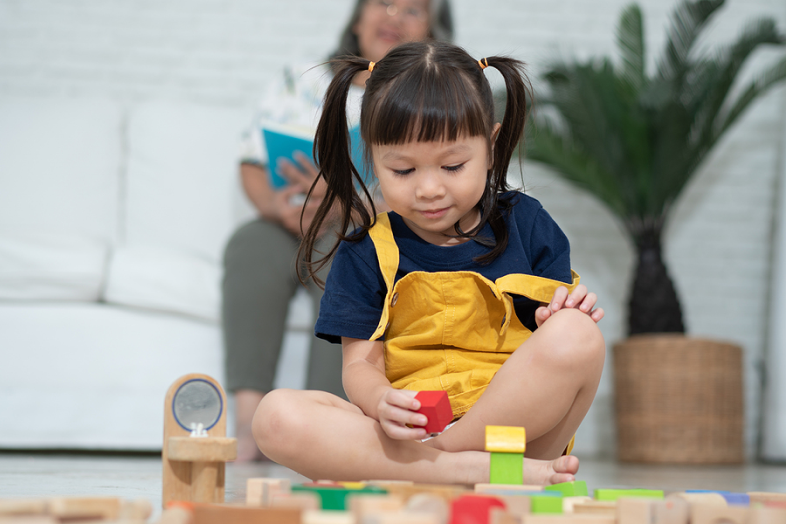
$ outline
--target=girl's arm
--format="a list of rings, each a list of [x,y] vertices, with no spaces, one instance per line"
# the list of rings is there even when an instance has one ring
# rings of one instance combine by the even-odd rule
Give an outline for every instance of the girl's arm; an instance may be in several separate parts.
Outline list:
[[[342,337],[343,357],[342,379],[345,391],[350,401],[359,407],[368,416],[378,421],[389,437],[401,440],[412,440],[426,438],[425,428],[410,428],[405,425],[424,426],[427,422],[426,416],[414,412],[420,408],[420,403],[415,399],[416,391],[394,389],[385,374],[383,342]]]

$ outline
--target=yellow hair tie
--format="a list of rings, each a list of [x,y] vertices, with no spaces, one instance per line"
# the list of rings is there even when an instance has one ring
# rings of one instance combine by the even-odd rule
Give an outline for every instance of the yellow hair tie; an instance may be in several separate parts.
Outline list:
[[[486,58],[481,58],[483,59],[478,60],[479,66],[480,64],[481,69],[486,69],[484,68],[488,67],[488,63]],[[484,63],[485,61],[485,65]]]
[[[372,72],[374,68],[375,64],[375,62],[371,61],[369,61],[368,70],[370,72]]]

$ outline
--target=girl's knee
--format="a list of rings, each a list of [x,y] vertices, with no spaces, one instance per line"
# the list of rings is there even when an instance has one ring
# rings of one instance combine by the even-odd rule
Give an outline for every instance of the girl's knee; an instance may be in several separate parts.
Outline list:
[[[297,425],[297,416],[298,410],[294,408],[296,401],[297,390],[277,389],[266,394],[259,404],[252,421],[252,431],[257,444],[264,453],[268,454],[272,448],[277,447],[287,442],[293,427]]]
[[[589,315],[577,309],[570,308],[561,310],[552,315],[541,328],[548,326],[549,332],[554,338],[554,343],[550,344],[553,357],[564,359],[569,365],[587,365],[595,363],[602,364],[605,358],[605,341],[601,332],[596,323],[591,319]]]

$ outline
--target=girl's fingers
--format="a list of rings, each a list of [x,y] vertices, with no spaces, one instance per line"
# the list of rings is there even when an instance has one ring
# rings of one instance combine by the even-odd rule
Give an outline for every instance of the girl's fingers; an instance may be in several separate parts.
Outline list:
[[[581,304],[587,295],[587,288],[583,284],[579,284],[574,290],[566,300],[565,306],[570,308],[575,307],[579,304]]]
[[[605,314],[604,310],[601,308],[596,308],[590,315],[590,316],[596,323],[600,321],[603,318]]]
[[[595,305],[597,301],[597,295],[594,293],[589,293],[584,299],[581,303],[579,309],[584,312],[588,313],[592,310]]]
[[[551,312],[549,308],[542,306],[537,308],[535,313],[535,317],[536,323],[538,327],[544,322],[551,316]]]
[[[390,421],[381,422],[383,429],[390,438],[397,440],[419,440],[425,438],[427,435],[424,428],[410,428],[392,423]]]
[[[560,286],[555,292],[549,307],[554,312],[558,311],[565,303],[568,296],[568,290],[565,286]]]

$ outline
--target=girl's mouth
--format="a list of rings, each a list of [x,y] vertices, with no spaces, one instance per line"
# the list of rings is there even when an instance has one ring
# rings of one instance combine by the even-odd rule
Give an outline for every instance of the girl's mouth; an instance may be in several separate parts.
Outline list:
[[[433,219],[440,218],[446,214],[449,208],[444,208],[432,210],[425,210],[419,211],[423,216],[428,219]]]

